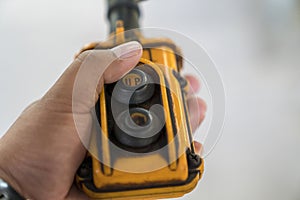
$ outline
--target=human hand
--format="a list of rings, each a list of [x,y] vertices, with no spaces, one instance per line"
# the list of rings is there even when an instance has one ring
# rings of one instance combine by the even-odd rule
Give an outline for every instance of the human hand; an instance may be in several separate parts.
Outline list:
[[[111,49],[113,50],[97,50],[87,51],[78,56],[62,75],[49,91],[39,100],[28,107],[0,140],[0,177],[7,181],[16,191],[26,198],[31,199],[89,199],[83,194],[73,185],[75,173],[86,155],[86,150],[78,133],[78,127],[86,134],[87,140],[91,132],[92,118],[90,110],[94,107],[104,83],[111,83],[116,81],[133,68],[138,62],[142,54],[142,48],[140,44],[136,42],[130,42]],[[190,93],[188,100],[188,104],[190,112],[192,128],[194,129],[200,124],[204,117],[206,107],[204,102]],[[79,96],[75,95],[76,101],[74,110],[74,85],[78,84],[77,75],[84,70],[79,87]],[[186,77],[194,91],[197,91],[199,84],[196,79],[191,76]],[[75,125],[74,120],[74,111],[81,123]],[[195,143],[195,148],[199,152],[201,147],[200,143]]]

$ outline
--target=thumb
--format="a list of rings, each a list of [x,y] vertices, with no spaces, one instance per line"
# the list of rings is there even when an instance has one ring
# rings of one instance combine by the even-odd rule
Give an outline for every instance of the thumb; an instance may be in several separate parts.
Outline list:
[[[60,111],[85,113],[90,111],[90,110],[95,104],[102,89],[104,83],[111,83],[116,81],[133,68],[138,62],[142,54],[142,47],[137,41],[132,41],[107,50],[89,50],[84,52],[77,57],[43,98],[49,106],[53,104],[54,108],[52,109],[60,109]]]

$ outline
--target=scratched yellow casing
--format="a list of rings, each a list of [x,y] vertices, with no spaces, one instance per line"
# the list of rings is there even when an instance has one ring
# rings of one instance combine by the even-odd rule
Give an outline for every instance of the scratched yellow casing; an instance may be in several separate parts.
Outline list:
[[[135,39],[139,41],[144,47],[143,54],[138,65],[145,64],[153,69],[159,77],[161,102],[165,110],[165,138],[167,145],[167,156],[159,153],[155,154],[130,157],[118,157],[112,160],[111,156],[109,140],[111,132],[108,126],[107,112],[109,108],[106,96],[106,88],[105,86],[100,95],[96,113],[99,113],[98,119],[102,129],[102,133],[93,134],[91,139],[90,152],[102,152],[97,155],[93,155],[88,153],[85,160],[79,169],[76,178],[77,185],[91,198],[96,199],[153,199],[179,197],[191,191],[196,185],[203,174],[204,166],[203,159],[195,154],[188,113],[187,108],[186,95],[188,88],[188,84],[180,75],[180,71],[182,67],[182,63],[180,51],[172,41],[168,39],[159,38],[153,39],[145,38],[137,31]],[[96,43],[92,43],[83,48],[81,52],[92,49],[104,49],[111,48],[119,44],[130,40],[123,33],[122,22],[118,22],[116,33],[109,42]],[[164,167],[153,171],[142,173],[136,173],[123,171],[118,169],[138,169],[153,165],[153,163]],[[102,163],[111,163],[110,167]],[[102,162],[96,157],[101,158]],[[165,88],[167,84],[169,89]]]

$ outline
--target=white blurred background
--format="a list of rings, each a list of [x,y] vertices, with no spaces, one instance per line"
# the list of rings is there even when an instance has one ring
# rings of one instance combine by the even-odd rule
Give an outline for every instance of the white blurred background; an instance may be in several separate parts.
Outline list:
[[[143,13],[142,23],[143,27],[160,27],[176,30],[192,38],[204,46],[217,65],[225,83],[227,99],[227,116],[222,138],[212,153],[206,158],[206,170],[203,178],[195,191],[181,198],[189,200],[267,200],[300,200],[300,194],[300,45],[300,2],[296,0],[227,0],[219,1],[189,0],[150,0],[141,4]],[[104,39],[108,31],[104,0],[69,0],[65,1],[53,0],[0,0],[0,89],[1,93],[0,106],[0,135],[4,133],[26,106],[43,95],[51,86],[72,60],[74,55],[84,44]]]

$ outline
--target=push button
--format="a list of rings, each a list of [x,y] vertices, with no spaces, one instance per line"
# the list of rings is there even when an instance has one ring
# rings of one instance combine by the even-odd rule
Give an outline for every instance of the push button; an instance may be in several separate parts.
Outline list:
[[[118,101],[125,104],[137,104],[142,103],[146,101],[151,98],[154,92],[154,85],[151,76],[142,70],[142,68],[136,68],[132,70],[127,74],[116,84],[114,88],[113,97]]]
[[[128,74],[122,79],[123,84],[128,87],[136,87],[141,86],[144,81],[143,80],[143,74],[141,74],[134,72],[132,72]]]
[[[122,144],[128,147],[139,148],[146,147],[156,141],[160,137],[161,133],[160,127],[163,127],[163,120],[154,112],[149,111],[143,108],[132,108],[128,111],[124,111],[116,118],[116,122],[114,125],[114,133],[117,140]]]

